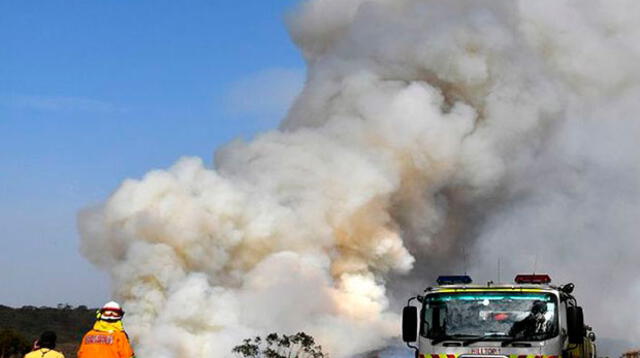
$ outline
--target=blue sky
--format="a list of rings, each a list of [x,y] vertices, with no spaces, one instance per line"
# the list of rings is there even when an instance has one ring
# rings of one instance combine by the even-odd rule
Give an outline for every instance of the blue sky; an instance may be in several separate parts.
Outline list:
[[[0,191],[0,239],[4,247],[0,252],[0,305],[52,305],[63,303],[97,305],[108,299],[109,286],[107,277],[92,267],[79,255],[75,219],[78,209],[103,201],[124,178],[139,177],[151,169],[169,167],[179,157],[187,155],[201,156],[210,164],[215,148],[237,137],[249,137],[260,131],[275,127],[303,81],[305,63],[287,35],[282,16],[296,4],[295,0],[257,0],[242,2],[223,0],[164,1],[158,0],[125,1],[0,1]]]

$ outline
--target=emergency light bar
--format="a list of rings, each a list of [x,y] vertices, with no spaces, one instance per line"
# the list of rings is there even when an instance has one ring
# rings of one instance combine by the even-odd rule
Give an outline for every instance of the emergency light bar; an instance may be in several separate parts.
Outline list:
[[[518,274],[515,278],[515,282],[519,284],[549,284],[551,281],[551,277],[547,274]]]
[[[466,275],[447,275],[445,276],[439,276],[436,281],[440,285],[465,284],[469,284],[473,282],[470,276]]]

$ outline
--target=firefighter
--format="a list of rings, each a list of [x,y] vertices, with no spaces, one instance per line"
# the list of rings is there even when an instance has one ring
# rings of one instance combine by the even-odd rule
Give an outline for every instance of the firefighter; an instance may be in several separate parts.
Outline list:
[[[117,302],[112,301],[107,303],[98,311],[97,318],[92,330],[85,334],[78,351],[78,358],[130,358],[135,356],[124,328],[121,320],[125,312]]]
[[[509,332],[509,336],[516,338],[523,338],[536,336],[542,334],[549,333],[550,329],[550,322],[547,321],[545,315],[547,311],[547,306],[545,302],[541,301],[535,301],[532,306],[529,315],[522,320],[514,323]]]
[[[55,350],[57,337],[55,332],[50,331],[46,331],[41,334],[39,339],[35,342],[33,351],[25,355],[24,358],[64,358],[63,354]]]

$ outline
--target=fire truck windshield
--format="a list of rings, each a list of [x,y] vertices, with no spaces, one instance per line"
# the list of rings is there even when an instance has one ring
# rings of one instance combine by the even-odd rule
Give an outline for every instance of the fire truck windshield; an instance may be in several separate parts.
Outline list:
[[[483,340],[507,340],[511,339],[536,341],[545,340],[556,336],[558,331],[557,308],[557,301],[554,295],[542,292],[485,292],[463,292],[430,294],[425,298],[422,316],[421,334],[436,341],[455,339],[471,342]]]

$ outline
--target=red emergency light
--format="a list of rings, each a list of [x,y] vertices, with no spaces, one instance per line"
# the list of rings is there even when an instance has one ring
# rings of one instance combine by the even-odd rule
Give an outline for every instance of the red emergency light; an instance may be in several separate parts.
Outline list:
[[[549,284],[551,281],[551,277],[547,274],[518,274],[515,278],[515,282],[519,284]]]

